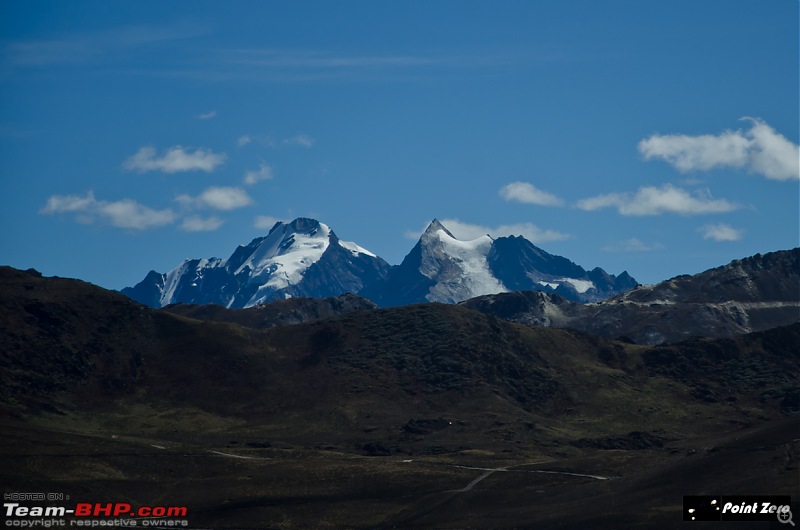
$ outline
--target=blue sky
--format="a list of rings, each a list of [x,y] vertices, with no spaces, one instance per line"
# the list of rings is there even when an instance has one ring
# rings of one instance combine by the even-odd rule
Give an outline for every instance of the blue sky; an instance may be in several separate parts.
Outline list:
[[[342,239],[354,241],[397,265],[434,216],[461,238],[522,234],[547,251],[616,274],[626,270],[644,284],[699,271],[753,254],[796,247],[799,239],[798,138],[798,2],[794,0],[754,1],[530,1],[518,2],[427,1],[423,2],[0,2],[0,172],[0,263],[85,280],[114,290],[139,282],[151,268],[163,273],[188,257],[226,257],[239,245],[266,234],[273,221],[311,216],[331,226]]]

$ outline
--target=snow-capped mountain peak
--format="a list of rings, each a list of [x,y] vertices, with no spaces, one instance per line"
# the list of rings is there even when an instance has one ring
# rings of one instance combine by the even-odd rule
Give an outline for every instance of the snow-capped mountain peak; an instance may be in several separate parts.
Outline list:
[[[549,254],[521,236],[502,237],[495,239],[488,235],[468,241],[460,240],[435,218],[423,233],[417,244],[398,267],[394,268],[378,285],[370,286],[361,293],[382,305],[399,305],[429,301],[453,303],[478,296],[520,290],[540,290],[558,293],[567,298],[579,301],[600,300],[637,284],[625,273],[618,279],[598,268],[589,272],[565,258]]]
[[[383,306],[428,302],[454,303],[478,296],[512,291],[535,290],[554,292],[572,300],[584,302],[598,301],[638,285],[626,272],[617,277],[598,268],[588,271],[565,258],[547,253],[519,235],[495,238],[487,235],[466,241],[459,239],[436,219],[431,222],[414,247],[399,266],[391,267],[379,257],[355,243],[340,240],[330,227],[313,219],[299,218],[291,222],[277,222],[266,236],[253,239],[248,245],[241,245],[226,259],[188,259],[164,275],[152,270],[137,286],[121,291],[144,304],[159,307],[179,302],[201,304],[213,303],[233,308],[249,307],[273,300],[299,296],[322,298],[351,292],[360,294]]]
[[[182,284],[188,284],[186,287],[195,288],[203,284],[205,274],[208,270],[217,268],[224,265],[225,261],[218,258],[202,259],[185,259],[179,266],[165,274],[162,279],[160,291],[159,302],[161,306],[168,305],[183,286]]]
[[[492,248],[493,239],[487,235],[468,241],[459,240],[437,220],[433,220],[420,239],[421,253],[420,274],[435,282],[426,296],[427,301],[442,301],[453,303],[481,295],[508,291],[491,273],[487,257]]]
[[[434,218],[423,233],[421,239],[438,236],[438,232],[443,232],[451,238],[456,239],[456,238],[438,219]]]
[[[289,223],[277,222],[267,235],[240,246],[226,259],[188,259],[166,274],[151,273],[137,286],[123,290],[126,295],[149,305],[160,307],[178,302],[191,303],[214,303],[232,308],[249,307],[273,300],[296,296],[325,297],[357,292],[384,275],[389,267],[385,261],[357,244],[340,241],[330,227],[313,219],[299,218]]]
[[[328,226],[311,219],[298,218],[290,223],[277,223],[247,260],[234,271],[235,276],[248,269],[249,283],[258,283],[277,290],[298,283],[307,269],[321,258],[330,243],[331,230]]]

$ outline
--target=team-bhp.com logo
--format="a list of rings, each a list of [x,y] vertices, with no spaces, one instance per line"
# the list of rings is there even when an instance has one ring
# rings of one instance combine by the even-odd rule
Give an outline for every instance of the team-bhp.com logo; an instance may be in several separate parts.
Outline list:
[[[188,511],[186,507],[171,507],[159,506],[151,507],[145,506],[134,509],[130,504],[124,503],[78,503],[74,510],[74,517],[118,517],[122,516],[137,517],[185,517]]]
[[[56,506],[34,506],[22,505],[18,502],[4,502],[4,509],[7,527],[34,528],[44,528],[74,526],[91,527],[119,527],[134,526],[157,527],[188,527],[188,522],[185,518],[188,514],[188,508],[184,506],[143,506],[135,507],[128,503],[76,503],[74,507]]]
[[[792,526],[796,526],[792,519],[791,502],[791,496],[724,496],[714,495],[710,496],[683,496],[683,521],[775,521]]]

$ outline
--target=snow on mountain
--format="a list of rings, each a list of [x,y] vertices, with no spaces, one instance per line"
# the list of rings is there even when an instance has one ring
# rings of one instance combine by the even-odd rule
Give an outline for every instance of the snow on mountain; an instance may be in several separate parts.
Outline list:
[[[759,254],[693,275],[681,275],[654,285],[636,287],[597,303],[583,304],[568,300],[551,293],[515,292],[479,297],[465,301],[462,305],[508,320],[539,326],[568,327],[608,338],[622,338],[642,344],[655,344],[680,341],[694,336],[715,337],[729,337],[792,324],[800,320],[800,247],[790,250]]]
[[[584,302],[596,302],[636,286],[637,282],[625,272],[618,276],[610,275],[599,267],[588,271],[566,258],[548,253],[521,236],[498,237],[494,242],[493,249],[488,258],[492,274],[510,291],[539,290],[558,294],[570,300]]]
[[[488,235],[469,241],[460,241],[435,219],[422,236],[422,260],[419,270],[422,275],[436,282],[425,297],[427,301],[454,303],[464,299],[482,295],[508,291],[491,273],[487,257],[492,248],[493,240]]]
[[[320,222],[315,226],[304,226],[299,229],[294,225],[278,224],[257,248],[256,251],[233,273],[238,275],[246,271],[249,276],[249,283],[258,283],[263,287],[279,290],[299,283],[307,269],[321,258],[329,244],[330,228]]]
[[[591,281],[587,280],[583,280],[571,278],[561,278],[560,281],[565,282],[573,286],[573,287],[577,292],[582,294],[587,292],[588,290],[596,288],[595,284]]]
[[[456,303],[474,297],[511,291],[536,290],[557,293],[569,299],[584,302],[601,300],[638,284],[626,272],[616,277],[598,268],[589,272],[563,257],[552,255],[537,247],[521,236],[502,237],[495,239],[488,235],[469,241],[460,241],[437,220],[433,220],[412,250],[399,266],[393,268],[385,278],[365,288],[361,294],[384,306],[426,302]]]
[[[298,218],[290,223],[277,222],[268,234],[239,247],[227,258],[188,259],[164,275],[152,271],[135,287],[123,289],[123,293],[138,301],[156,307],[177,303],[216,304],[232,308],[250,307],[274,300],[298,296],[320,298],[340,295],[349,292],[358,293],[383,306],[430,302],[456,303],[477,296],[514,291],[536,290],[559,294],[567,299],[583,302],[598,301],[638,285],[626,272],[617,277],[598,268],[588,271],[565,258],[547,253],[521,236],[500,237],[495,239],[488,235],[469,241],[459,240],[437,220],[432,221],[415,246],[399,266],[391,267],[379,257],[355,243],[340,240],[328,226],[313,219]]]
[[[389,267],[381,258],[354,243],[340,241],[328,226],[313,219],[298,218],[290,223],[277,222],[267,236],[255,239],[245,246],[239,246],[228,259],[188,259],[166,274],[151,273],[135,287],[123,289],[123,293],[145,304],[160,307],[180,302],[201,304],[212,303],[234,308],[249,307],[269,301],[296,296],[321,297],[336,296],[349,292],[355,292],[384,275]]]
[[[377,258],[377,256],[369,251],[352,242],[348,242],[339,240],[339,245],[353,253],[355,255],[364,254],[370,257]]]
[[[171,303],[169,300],[173,299],[182,282],[189,278],[191,279],[190,284],[193,287],[198,287],[198,282],[202,281],[204,271],[224,265],[224,260],[216,258],[195,260],[187,259],[183,261],[181,265],[170,271],[165,275],[163,285],[159,299],[162,306]]]

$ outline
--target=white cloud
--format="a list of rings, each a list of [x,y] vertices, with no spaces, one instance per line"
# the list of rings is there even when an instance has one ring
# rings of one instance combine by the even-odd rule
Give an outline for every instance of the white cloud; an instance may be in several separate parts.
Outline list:
[[[622,216],[636,216],[659,215],[665,213],[673,213],[683,215],[691,215],[711,213],[720,213],[735,210],[738,206],[723,199],[712,199],[708,193],[691,195],[685,190],[666,184],[660,188],[654,187],[642,187],[635,193],[612,193],[589,198],[578,201],[577,207],[587,211],[591,211],[614,206]]]
[[[208,30],[193,24],[182,23],[177,25],[163,26],[150,25],[122,26],[94,31],[81,31],[61,34],[59,38],[47,40],[33,40],[10,42],[3,47],[3,62],[18,67],[43,67],[92,62],[97,63],[103,60],[109,61],[123,53],[129,53],[158,44],[195,37],[205,34]]]
[[[116,202],[108,202],[102,201],[98,202],[98,209],[100,213],[107,217],[112,225],[123,228],[128,228],[141,230],[165,225],[174,222],[175,218],[175,214],[170,209],[160,210],[155,210],[129,199],[124,199]]]
[[[232,210],[252,204],[252,200],[246,192],[242,188],[224,187],[210,187],[203,192],[198,198],[210,207],[221,210]]]
[[[735,229],[727,224],[720,223],[718,224],[705,225],[698,230],[703,233],[703,239],[712,239],[716,241],[736,241],[741,239],[743,231]]]
[[[630,239],[610,244],[602,247],[602,250],[608,252],[645,252],[657,250],[665,248],[660,243],[646,244],[637,238],[630,238]]]
[[[235,209],[250,205],[253,201],[244,189],[239,188],[229,187],[209,187],[198,196],[194,197],[184,194],[177,196],[175,200],[184,206],[190,208],[209,208],[226,211]]]
[[[273,149],[296,146],[308,148],[312,147],[316,142],[313,138],[306,134],[301,133],[294,136],[282,139],[278,139],[271,135],[242,135],[237,140],[238,147],[242,147],[254,142],[263,146]]]
[[[199,216],[189,216],[184,219],[181,225],[181,230],[189,232],[214,231],[223,225],[224,221],[218,217],[214,216],[207,218],[203,218]]]
[[[645,159],[661,158],[683,172],[698,170],[708,170],[719,167],[744,168],[751,172],[776,180],[794,180],[800,178],[800,148],[758,118],[741,118],[751,123],[751,128],[746,131],[726,131],[717,135],[653,135],[639,142],[638,147]]]
[[[244,184],[248,185],[252,185],[260,181],[269,180],[273,178],[272,170],[270,166],[264,163],[260,164],[260,165],[258,170],[247,171],[245,174]]]
[[[92,192],[88,192],[85,197],[75,196],[51,196],[44,207],[40,210],[41,214],[50,215],[58,213],[75,213],[79,222],[87,224],[92,224],[98,219],[113,226],[130,229],[141,230],[162,226],[173,223],[177,217],[171,209],[157,210],[150,208],[130,199],[124,199],[112,202],[103,200],[96,200]]]
[[[682,185],[689,186],[698,186],[703,185],[707,182],[706,181],[702,179],[690,177],[682,179],[679,181]]]
[[[270,216],[263,215],[255,217],[254,226],[255,228],[267,230],[271,229],[277,222],[287,222],[286,220]]]
[[[748,118],[754,124],[748,135],[753,139],[753,145],[748,166],[750,170],[772,179],[781,180],[800,179],[800,148],[781,135],[761,120]]]
[[[499,191],[500,196],[509,201],[546,206],[560,206],[564,203],[561,199],[554,195],[539,189],[527,182],[513,182],[501,188]]]
[[[86,211],[92,207],[96,202],[93,192],[89,191],[85,197],[70,195],[56,195],[49,197],[45,206],[40,211],[41,214],[67,213]]]
[[[210,111],[210,112],[198,115],[197,118],[201,120],[206,120],[211,119],[217,116],[217,112],[215,111]]]
[[[294,145],[309,148],[313,146],[315,140],[309,136],[304,134],[299,134],[292,137],[282,140],[280,144],[290,146]]]
[[[748,140],[738,132],[727,131],[717,136],[709,135],[692,136],[682,135],[654,135],[639,142],[638,149],[644,155],[645,159],[662,158],[683,172],[695,170],[708,170],[718,166],[728,166],[741,167],[747,163]]]
[[[186,151],[182,146],[171,147],[159,158],[156,149],[150,146],[141,148],[137,153],[126,160],[122,165],[125,170],[138,172],[159,171],[166,173],[173,173],[198,170],[207,172],[211,172],[224,162],[226,155],[197,149],[193,152]]]
[[[487,235],[494,238],[511,235],[524,237],[533,243],[541,243],[568,239],[571,235],[552,230],[542,229],[530,223],[522,223],[498,226],[493,228],[486,226],[463,222],[457,219],[441,219],[441,224],[460,240],[472,240]],[[406,231],[405,237],[417,240],[425,229],[418,231]]]

